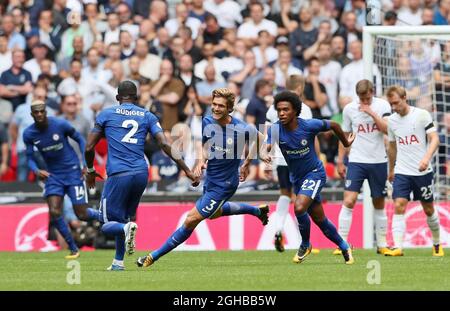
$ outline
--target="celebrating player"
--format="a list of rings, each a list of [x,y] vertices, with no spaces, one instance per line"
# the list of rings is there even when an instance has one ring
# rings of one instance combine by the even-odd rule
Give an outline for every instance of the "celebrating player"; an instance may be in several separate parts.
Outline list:
[[[291,201],[292,193],[292,184],[290,180],[288,166],[278,146],[274,146],[275,155],[273,159],[273,164],[276,168],[280,189],[280,196],[276,205],[276,231],[274,239],[274,245],[276,250],[280,252],[284,252],[284,239],[282,233],[285,221],[286,218],[289,212],[289,205]],[[301,98],[304,89],[305,81],[304,77],[300,75],[291,75],[286,81],[286,89],[296,93]],[[266,114],[266,117],[269,122],[274,123],[278,121],[277,111],[272,104]],[[300,116],[303,119],[312,119],[312,114],[311,109],[306,105],[302,105]],[[315,146],[316,152],[319,150],[318,141],[316,138]]]
[[[388,250],[386,240],[387,219],[384,208],[386,192],[387,170],[387,158],[384,141],[384,134],[387,134],[387,118],[391,112],[390,104],[382,99],[373,96],[374,92],[373,85],[369,80],[360,80],[356,86],[356,92],[360,101],[354,101],[344,107],[342,128],[347,136],[351,132],[355,134],[355,141],[350,150],[348,167],[344,166],[344,156],[346,151],[340,143],[337,165],[340,176],[345,178],[344,202],[340,212],[338,230],[340,235],[347,240],[351,225],[353,209],[364,180],[368,180],[373,204],[375,209],[374,214],[375,229],[377,244],[377,253],[382,254]],[[336,249],[332,254],[339,255],[341,250]]]
[[[398,86],[392,86],[387,91],[387,98],[395,113],[388,118],[388,129],[389,147],[388,151],[389,161],[389,180],[393,182],[393,196],[395,208],[392,225],[392,231],[394,243],[394,248],[386,252],[385,256],[403,256],[402,245],[406,228],[405,213],[411,192],[413,193],[414,200],[419,200],[427,217],[427,223],[431,231],[433,240],[432,255],[438,257],[444,256],[444,252],[440,243],[440,228],[438,212],[433,207],[433,172],[430,162],[439,145],[439,139],[436,128],[430,115],[426,110],[408,106],[405,88]]]
[[[62,215],[62,207],[63,199],[66,194],[70,197],[77,217],[82,220],[98,219],[98,211],[87,207],[88,201],[86,187],[80,165],[80,161],[71,145],[69,144],[68,137],[73,139],[80,145],[80,150],[84,151],[85,147],[85,141],[81,135],[65,120],[59,118],[47,117],[46,106],[43,101],[37,100],[31,103],[31,114],[35,122],[24,130],[23,136],[23,140],[26,146],[29,168],[40,178],[45,179],[45,185],[44,196],[49,207],[50,218],[50,222],[64,238],[68,245],[70,250],[70,254],[64,258],[69,259],[74,259],[78,258],[80,254],[78,248]],[[48,170],[39,169],[34,158],[34,147],[38,150],[42,156],[46,164]]]
[[[267,204],[255,207],[245,203],[228,202],[237,189],[239,182],[245,180],[249,171],[249,167],[257,141],[262,141],[264,137],[253,127],[231,116],[236,96],[228,89],[220,88],[212,91],[212,115],[204,118],[202,122],[202,132],[203,154],[195,169],[196,176],[201,176],[203,170],[206,166],[206,177],[203,195],[197,200],[196,205],[189,213],[183,225],[174,232],[160,248],[137,260],[137,265],[147,267],[188,239],[197,225],[206,218],[212,219],[217,217],[241,214],[249,214],[259,218],[264,226],[268,223],[268,216],[269,208]],[[242,155],[248,150],[248,154],[241,166]]]
[[[137,224],[128,220],[135,215],[139,202],[147,184],[148,176],[148,167],[144,155],[144,145],[147,134],[151,133],[165,153],[169,155],[186,173],[187,177],[194,181],[198,180],[186,165],[178,154],[173,154],[155,115],[136,105],[137,99],[137,89],[134,83],[130,81],[124,81],[119,84],[117,99],[121,106],[115,106],[105,109],[97,116],[95,126],[88,138],[85,155],[88,168],[87,184],[91,188],[95,188],[95,178],[99,176],[93,167],[93,163],[95,154],[94,149],[100,139],[105,136],[108,143],[107,178],[103,191],[100,204],[101,208],[99,219],[104,223],[101,230],[106,234],[114,236],[116,243],[116,253],[112,264],[107,270],[125,270],[123,259],[126,251],[129,255],[134,254]]]
[[[336,244],[342,252],[346,264],[353,264],[354,260],[351,249],[348,244],[338,233],[335,227],[326,217],[324,213],[320,195],[321,190],[326,181],[326,174],[322,163],[318,158],[314,148],[314,139],[319,132],[331,130],[336,134],[346,148],[353,143],[354,135],[345,136],[339,124],[333,121],[313,119],[307,120],[297,117],[301,114],[302,104],[297,94],[289,91],[283,91],[275,96],[274,105],[278,113],[279,121],[273,124],[268,131],[267,148],[269,152],[274,144],[278,145],[288,165],[296,197],[294,204],[295,212],[302,241],[298,251],[292,260],[296,263],[302,263],[311,252],[312,248],[310,241],[310,216],[326,237]]]

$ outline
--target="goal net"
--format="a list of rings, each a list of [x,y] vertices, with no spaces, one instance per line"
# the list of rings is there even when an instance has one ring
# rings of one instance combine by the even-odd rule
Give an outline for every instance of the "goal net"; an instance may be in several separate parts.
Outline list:
[[[435,174],[435,200],[441,222],[441,239],[445,246],[450,246],[450,130],[450,27],[440,26],[402,26],[369,26],[364,28],[364,48],[365,76],[372,80],[372,64],[376,64],[381,75],[383,95],[390,85],[400,85],[407,90],[408,101],[410,105],[425,109],[430,112],[437,126],[440,139],[440,147],[433,161],[433,166]],[[410,247],[431,246],[432,242],[426,219],[419,202],[414,202],[409,204],[405,215],[407,220],[407,229],[404,242],[404,247]],[[374,246],[373,225],[373,211],[368,200],[364,200],[364,247],[369,248]],[[392,202],[389,198],[386,208],[389,220],[388,227],[388,242],[392,242],[391,225],[393,210]]]

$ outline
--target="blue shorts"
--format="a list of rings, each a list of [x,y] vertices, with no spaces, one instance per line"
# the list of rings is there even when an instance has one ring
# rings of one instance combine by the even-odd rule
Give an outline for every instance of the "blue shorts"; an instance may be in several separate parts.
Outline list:
[[[67,193],[73,205],[82,205],[88,203],[88,195],[86,185],[84,180],[81,175],[81,172],[67,176],[58,176],[54,174],[50,174],[45,183],[44,193],[44,197],[53,196],[57,196],[64,197]]]
[[[322,188],[326,182],[326,172],[322,169],[318,169],[307,174],[301,179],[293,183],[294,185],[294,193],[297,195],[301,194],[311,198],[315,201],[321,202],[321,198],[320,193]]]
[[[370,189],[372,198],[376,198],[385,197],[387,194],[386,184],[387,176],[387,163],[381,163],[373,164],[361,163],[349,162],[347,168],[347,173],[345,183],[345,190],[360,193],[362,185],[365,179],[367,179],[369,184]]]
[[[277,172],[279,184],[280,189],[286,189],[291,190],[292,188],[292,184],[290,180],[290,175],[289,171],[288,166],[277,166]]]
[[[432,172],[422,176],[412,176],[399,174],[395,174],[393,184],[393,193],[392,195],[393,199],[400,198],[404,198],[410,200],[412,191],[413,195],[413,200],[417,201],[426,202],[433,202],[433,174]]]
[[[138,171],[136,172],[128,172],[116,174],[108,177],[105,183],[100,203],[99,217],[105,224],[109,221],[116,221],[122,223],[128,222],[130,217],[134,216],[135,214],[142,195],[147,185],[148,177],[148,171]]]
[[[204,192],[202,196],[196,201],[196,207],[199,213],[205,218],[210,218],[221,208],[223,204],[231,198],[234,194],[237,188],[226,189],[213,187],[207,187],[209,188],[204,187]]]

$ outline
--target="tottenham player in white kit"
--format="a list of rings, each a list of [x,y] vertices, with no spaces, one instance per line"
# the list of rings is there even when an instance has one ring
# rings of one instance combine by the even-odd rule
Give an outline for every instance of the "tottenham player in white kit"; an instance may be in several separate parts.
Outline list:
[[[351,225],[353,209],[364,180],[368,180],[373,204],[375,209],[374,214],[375,229],[377,244],[377,253],[382,254],[388,251],[386,239],[387,219],[384,208],[386,192],[387,170],[387,157],[383,134],[387,134],[387,118],[391,113],[391,108],[388,102],[382,99],[374,97],[374,91],[373,84],[368,80],[360,80],[355,87],[359,100],[350,103],[343,109],[343,121],[342,128],[347,135],[351,132],[355,134],[356,138],[350,150],[347,169],[344,164],[344,156],[347,151],[339,144],[338,171],[341,177],[345,177],[344,201],[339,216],[338,233],[347,241]],[[336,249],[332,254],[339,255],[341,250]]]
[[[433,240],[432,255],[438,257],[444,256],[444,252],[440,243],[440,228],[438,212],[433,207],[433,172],[430,162],[439,145],[439,138],[431,116],[426,110],[408,106],[405,88],[398,86],[391,86],[387,92],[387,98],[395,113],[388,118],[389,160],[389,180],[393,182],[393,196],[395,208],[392,225],[392,231],[394,243],[394,248],[386,252],[385,256],[403,256],[402,245],[404,235],[406,230],[405,212],[412,191],[414,200],[419,200],[427,217],[427,223],[431,231]]]
[[[282,234],[283,229],[286,218],[289,212],[289,207],[292,196],[292,184],[290,180],[288,166],[277,144],[274,147],[273,167],[277,170],[277,174],[280,188],[280,196],[276,205],[276,231],[274,239],[274,245],[276,250],[280,252],[284,252],[284,238]],[[286,89],[295,93],[300,97],[302,96],[305,83],[304,77],[300,75],[291,75],[286,81]],[[266,114],[266,120],[272,124],[278,121],[278,114],[273,105],[271,105]],[[304,104],[302,107],[301,112],[299,117],[303,119],[312,119],[312,112],[309,106]],[[318,148],[319,148],[317,139],[316,138],[315,147],[317,152]]]

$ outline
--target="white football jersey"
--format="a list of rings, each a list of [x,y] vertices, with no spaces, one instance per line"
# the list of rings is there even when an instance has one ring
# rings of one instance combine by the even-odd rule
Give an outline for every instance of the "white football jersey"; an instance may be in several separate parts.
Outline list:
[[[274,167],[279,166],[287,166],[287,164],[280,150],[278,145],[277,144],[272,146],[273,152],[273,163]],[[268,110],[266,114],[266,120],[272,124],[278,121],[278,115],[276,109],[275,111],[274,105],[271,105]],[[312,119],[312,112],[309,106],[305,105],[307,104],[302,103],[301,113],[300,113],[299,117],[303,119]]]
[[[433,171],[430,163],[429,167],[425,171],[421,172],[419,170],[419,164],[425,155],[427,150],[427,134],[437,131],[429,112],[423,109],[414,107],[410,107],[409,113],[403,117],[396,113],[395,113],[388,118],[388,137],[390,142],[396,142],[397,148],[397,153],[396,162],[394,170],[394,174],[401,174],[413,176],[418,176],[425,175]]]
[[[384,141],[384,133],[380,131],[373,118],[366,113],[359,110],[360,105],[359,101],[354,101],[345,106],[343,112],[343,121],[342,128],[344,132],[351,132],[356,135],[355,140],[351,147],[349,157],[349,162],[374,164],[387,162],[387,156]],[[391,108],[388,102],[380,98],[373,97],[371,105],[371,109],[381,117],[385,117],[391,115]]]

